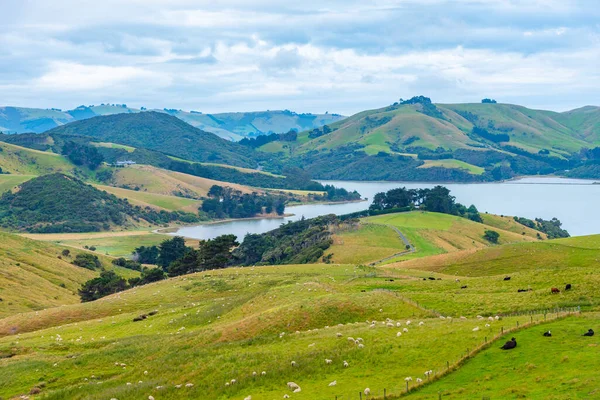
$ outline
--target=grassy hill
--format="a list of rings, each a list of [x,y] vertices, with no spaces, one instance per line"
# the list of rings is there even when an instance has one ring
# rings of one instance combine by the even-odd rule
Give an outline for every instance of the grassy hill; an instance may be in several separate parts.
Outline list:
[[[600,113],[597,107],[587,107],[563,113],[529,109],[521,106],[508,104],[432,104],[424,98],[359,113],[329,125],[330,130],[316,129],[301,132],[294,142],[271,142],[258,149],[269,154],[276,153],[292,162],[312,171],[315,177],[328,179],[439,181],[487,181],[505,179],[518,175],[530,175],[564,172],[586,163],[577,154],[583,148],[592,148],[600,144],[595,132],[600,131]]]
[[[0,223],[4,228],[23,231],[42,233],[75,232],[83,232],[108,230],[114,227],[136,226],[141,223],[150,224],[165,223],[179,218],[179,214],[165,213],[160,213],[147,209],[132,206],[128,201],[92,187],[75,178],[60,174],[51,174],[34,178],[22,184],[16,189],[4,193],[0,199]],[[171,204],[172,199],[165,196],[163,209]],[[180,201],[186,200],[192,204],[191,200],[174,198]]]
[[[586,310],[597,310],[600,303],[595,286],[600,278],[592,261],[564,265],[565,273],[555,276],[555,269],[539,270],[524,277],[535,291],[516,295],[517,281],[506,282],[494,273],[478,278],[462,275],[457,283],[454,276],[407,268],[375,268],[333,264],[231,268],[179,277],[137,288],[93,302],[17,315],[0,320],[0,353],[8,355],[0,360],[0,396],[11,397],[27,393],[36,386],[45,398],[109,398],[130,399],[152,397],[164,399],[195,398],[208,395],[218,399],[241,399],[251,396],[253,400],[280,398],[285,394],[298,399],[352,398],[370,387],[371,396],[401,395],[406,389],[405,377],[412,377],[409,386],[416,396],[438,388],[458,396],[491,392],[543,397],[572,398],[574,393],[588,393],[596,387],[598,359],[590,345],[599,342],[594,338],[585,341],[580,335],[597,322],[598,314],[578,314],[555,321],[556,314],[527,313],[511,316],[514,310],[531,311],[584,304]],[[549,287],[561,285],[567,275],[575,290],[557,295],[550,294]],[[517,336],[520,347],[509,353],[497,349],[507,337]],[[141,322],[132,322],[133,317],[156,309],[158,313]],[[303,389],[293,394],[286,382],[295,382]],[[550,328],[556,338],[543,338],[540,332]],[[580,361],[589,367],[573,373],[562,370],[575,370]],[[484,387],[468,385],[467,379],[484,383]],[[423,372],[431,370],[431,385]],[[421,279],[432,275],[442,280]],[[502,376],[489,382],[487,376]],[[551,353],[545,357],[533,355]]]
[[[35,150],[13,145],[8,143],[0,142],[0,166],[4,172],[21,175],[35,175],[58,172],[67,173],[72,173],[75,167],[71,162],[61,155]]]
[[[271,132],[282,133],[295,129],[299,131],[316,128],[336,121],[344,117],[336,114],[299,114],[288,111],[271,111],[251,112],[208,114],[178,110],[151,110],[158,112],[167,113],[205,131],[214,133],[222,138],[235,141],[249,135],[267,134]],[[72,122],[98,116],[128,113],[139,113],[141,110],[121,105],[102,105],[98,106],[80,106],[75,109],[66,111],[55,109],[41,109],[14,107],[0,107],[0,132],[18,133],[31,132],[39,133]]]
[[[255,167],[257,163],[253,151],[245,147],[220,138],[214,134],[202,131],[168,114],[155,112],[146,112],[142,113],[120,114],[91,118],[48,130],[49,135],[57,134],[62,135],[79,135],[93,138],[100,142],[108,142],[161,152],[193,161],[210,162],[216,162],[244,167]]]
[[[486,214],[481,215],[485,223],[479,223],[463,218],[446,214],[416,211],[404,213],[362,218],[358,229],[340,232],[334,235],[334,243],[326,253],[333,254],[332,261],[339,263],[370,263],[389,257],[406,250],[405,244],[393,228],[398,228],[415,248],[414,252],[387,260],[386,263],[468,250],[485,248],[491,245],[483,238],[485,230],[494,230],[500,234],[499,244],[537,241],[537,233],[544,239],[546,235],[517,223],[512,218]]]
[[[0,232],[0,308],[0,318],[19,313],[42,310],[51,307],[79,303],[79,298],[77,291],[82,283],[98,275],[98,271],[94,271],[73,265],[72,262],[77,254],[85,252],[71,249],[70,256],[62,256],[62,252],[66,247],[32,240],[18,236]],[[107,258],[99,256],[105,268],[114,269],[121,275],[127,277],[137,276],[137,272],[113,266]]]

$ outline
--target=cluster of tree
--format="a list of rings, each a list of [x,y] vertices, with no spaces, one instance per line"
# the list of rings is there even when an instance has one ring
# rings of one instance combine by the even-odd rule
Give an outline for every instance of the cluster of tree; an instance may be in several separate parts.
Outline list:
[[[112,260],[112,264],[118,266],[129,269],[133,270],[140,271],[142,270],[142,266],[141,263],[134,260],[126,259],[122,257]]]
[[[214,218],[247,218],[262,214],[270,214],[274,212],[279,215],[283,215],[285,208],[286,197],[274,196],[267,194],[262,195],[254,192],[249,194],[228,187],[224,187],[217,185],[213,185],[210,189],[208,193],[209,198],[202,202],[201,210]]]
[[[96,300],[106,296],[120,292],[136,286],[141,286],[150,283],[162,280],[166,278],[164,271],[160,268],[142,268],[140,277],[130,278],[128,281],[114,272],[105,270],[101,271],[99,277],[89,280],[82,285],[78,292],[82,302],[87,302]]]
[[[551,220],[545,220],[541,218],[537,218],[533,220],[522,217],[516,217],[515,215],[514,220],[519,223],[530,228],[540,231],[546,234],[549,239],[564,238],[571,236],[566,230],[562,229],[562,225],[561,221],[556,218],[552,218]]]
[[[62,146],[61,153],[77,166],[85,166],[92,170],[94,170],[101,165],[104,159],[95,147],[76,143],[72,141],[68,141]]]
[[[213,239],[205,240],[200,241],[198,249],[185,248],[182,256],[171,262],[166,269],[169,276],[177,276],[197,272],[224,268],[231,264],[233,257],[231,251],[235,246],[239,245],[235,235],[230,234],[228,235],[222,235]]]
[[[232,253],[233,257],[232,264],[237,265],[248,265],[301,264],[315,262],[319,260],[332,243],[330,226],[344,223],[334,215],[328,215],[310,219],[304,219],[294,222],[289,222],[272,231],[261,234],[247,234],[242,243]]]
[[[317,138],[323,136],[332,132],[332,129],[327,125],[325,125],[321,128],[315,128],[309,132],[308,137],[312,139]]]
[[[481,103],[486,104],[496,104],[497,102],[496,100],[487,98],[485,98],[481,100]]]
[[[271,142],[277,141],[286,142],[292,142],[296,141],[298,134],[296,130],[291,130],[286,133],[280,134],[274,133],[266,135],[260,135],[255,138],[250,138],[246,137],[239,141],[240,144],[246,146],[253,148],[258,148],[262,146]]]
[[[360,200],[362,195],[355,190],[351,192],[343,188],[338,188],[332,185],[324,185],[325,196],[314,196],[315,200],[340,201],[347,201]]]
[[[419,96],[415,96],[410,99],[406,100],[400,99],[400,105],[413,104],[418,104],[422,106],[420,112],[431,117],[441,119],[445,119],[443,114],[439,110],[432,102],[430,98],[421,95]]]
[[[161,224],[173,221],[195,222],[199,220],[199,216],[189,213],[160,211],[131,205],[126,199],[122,199],[88,185],[76,178],[57,173],[38,177],[23,183],[18,191],[4,193],[0,199],[0,226],[11,229],[40,233],[85,232],[108,230],[114,225],[119,226],[126,225],[130,219],[136,221],[145,221],[157,224]]]
[[[472,129],[472,134],[479,136],[483,138],[491,141],[495,143],[506,142],[510,141],[510,135],[503,133],[498,133],[498,134],[490,132],[487,129],[475,126]]]
[[[404,187],[391,190],[387,192],[381,192],[376,194],[370,207],[370,211],[405,208],[416,208],[429,211],[461,216],[477,222],[482,222],[482,219],[476,207],[472,205],[468,208],[459,203],[455,202],[455,197],[450,195],[450,190],[445,187],[438,185],[431,189],[408,189]]]
[[[485,230],[483,238],[491,243],[496,244],[497,244],[500,236],[498,232],[491,230]]]
[[[96,255],[88,253],[81,253],[76,255],[75,259],[72,262],[72,264],[77,266],[91,270],[94,270],[102,267],[101,263],[99,259]]]

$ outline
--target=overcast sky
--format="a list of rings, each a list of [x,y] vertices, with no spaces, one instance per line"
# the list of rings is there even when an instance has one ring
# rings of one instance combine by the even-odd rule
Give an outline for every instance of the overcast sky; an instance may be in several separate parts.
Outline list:
[[[434,102],[476,102],[487,96],[499,101],[561,111],[589,104],[600,105],[600,0],[385,0],[367,1],[175,0],[0,0],[0,105],[73,108],[81,104],[124,103],[134,107],[171,108],[209,112],[288,109],[300,112],[339,112],[347,115],[421,94],[431,97]]]

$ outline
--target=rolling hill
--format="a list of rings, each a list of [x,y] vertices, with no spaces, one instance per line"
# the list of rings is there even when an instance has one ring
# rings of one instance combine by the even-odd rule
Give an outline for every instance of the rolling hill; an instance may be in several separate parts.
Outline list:
[[[421,96],[380,109],[365,111],[329,125],[329,129],[314,129],[300,133],[295,141],[280,141],[268,143],[258,149],[269,154],[277,153],[281,157],[312,171],[316,178],[329,179],[459,181],[485,181],[505,179],[520,175],[559,173],[596,161],[580,155],[580,149],[600,146],[600,108],[591,106],[563,113],[529,109],[518,105],[477,103],[469,104],[432,104],[428,98]]]
[[[119,114],[92,118],[75,122],[50,130],[47,134],[71,135],[84,136],[93,138],[100,142],[108,142],[156,151],[194,161],[223,163],[243,167],[256,167],[257,163],[256,156],[251,149],[223,139],[211,133],[202,131],[170,115],[156,112],[147,112],[143,113]]]
[[[44,309],[69,304],[74,304],[79,302],[77,291],[82,283],[98,275],[98,271],[94,271],[73,265],[72,262],[79,253],[83,253],[88,251],[71,249],[69,256],[61,253],[67,248],[52,244],[33,240],[10,234],[0,232],[0,318],[19,313]],[[108,269],[113,269],[119,274],[128,278],[139,275],[135,271],[113,266],[108,258],[99,255],[103,266]]]
[[[180,119],[195,127],[215,134],[225,139],[236,141],[248,136],[272,133],[283,133],[293,129],[300,131],[317,128],[344,118],[336,114],[298,114],[287,110],[231,113],[206,114],[194,111],[189,112],[171,109],[162,110],[150,110],[155,112],[167,113]],[[0,107],[0,132],[13,133],[20,133],[31,132],[40,133],[68,123],[98,116],[147,111],[128,107],[124,105],[101,105],[97,106],[81,106],[72,110],[64,111],[57,109],[42,109],[15,107]]]

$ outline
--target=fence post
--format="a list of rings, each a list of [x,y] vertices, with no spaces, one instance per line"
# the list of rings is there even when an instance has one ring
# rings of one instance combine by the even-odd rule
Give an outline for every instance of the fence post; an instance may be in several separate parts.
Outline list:
[[[362,400],[362,392],[359,392],[359,394],[360,400]]]
[[[449,371],[449,361],[447,361],[447,368]]]
[[[517,329],[519,327],[519,323],[517,320],[516,323]]]
[[[384,392],[383,396],[384,400],[386,400],[386,390],[384,387]]]

